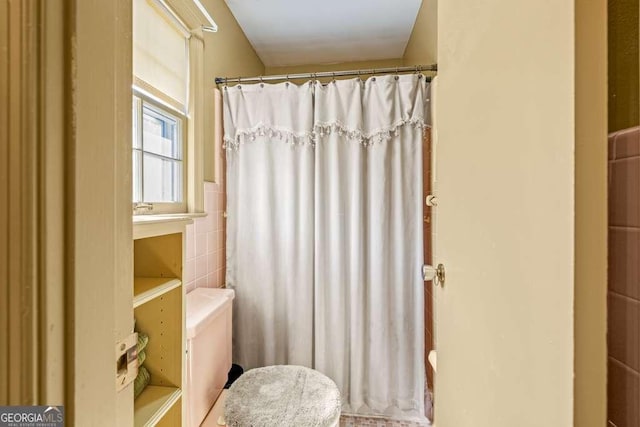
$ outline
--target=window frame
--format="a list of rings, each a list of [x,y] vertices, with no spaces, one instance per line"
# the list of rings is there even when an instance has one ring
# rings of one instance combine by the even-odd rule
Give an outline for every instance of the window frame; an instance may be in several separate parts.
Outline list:
[[[135,151],[140,152],[140,166],[138,176],[132,171],[132,207],[134,214],[162,214],[187,213],[188,199],[188,153],[187,134],[188,118],[186,114],[168,103],[154,97],[143,90],[134,86],[132,96],[132,115],[135,114],[138,125],[136,137],[140,139],[140,148],[136,148],[132,140],[132,158]],[[148,201],[144,200],[144,152],[156,157],[163,158],[168,157],[144,150],[143,123],[145,105],[157,114],[166,116],[176,122],[178,143],[180,147],[180,154],[179,159],[170,159],[181,162],[181,179],[180,202],[168,202]],[[141,201],[134,201],[134,188],[137,179],[141,197]],[[134,137],[132,125],[132,139]]]
[[[182,130],[183,154],[183,207],[175,210],[175,204],[167,209],[161,204],[155,203],[151,209],[142,207],[133,210],[133,215],[142,214],[157,214],[200,215],[204,214],[204,166],[205,130],[204,119],[208,110],[205,91],[201,88],[206,87],[204,77],[205,31],[217,31],[217,26],[202,4],[197,0],[140,0],[151,5],[167,22],[184,35],[187,64],[186,99],[183,103],[171,97],[134,74],[132,87],[134,95],[145,98],[149,102],[153,102],[184,118]]]

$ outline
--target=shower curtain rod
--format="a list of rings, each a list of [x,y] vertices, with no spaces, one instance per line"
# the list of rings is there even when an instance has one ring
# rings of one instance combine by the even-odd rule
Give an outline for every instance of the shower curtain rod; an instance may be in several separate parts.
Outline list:
[[[226,77],[216,77],[215,82],[217,85],[231,83],[254,83],[272,81],[285,80],[287,81],[297,79],[313,79],[327,77],[339,77],[350,76],[371,75],[395,73],[400,73],[430,71],[437,72],[437,63],[430,65],[423,65],[399,67],[393,67],[370,69],[326,72],[274,75],[251,77],[236,77],[232,78]]]

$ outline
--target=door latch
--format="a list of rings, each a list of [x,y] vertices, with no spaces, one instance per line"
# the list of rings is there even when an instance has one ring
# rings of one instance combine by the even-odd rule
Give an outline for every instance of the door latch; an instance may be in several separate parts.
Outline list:
[[[136,379],[138,371],[137,346],[137,334],[135,332],[116,344],[116,390],[120,391]]]
[[[435,267],[430,265],[423,265],[422,270],[423,281],[432,281],[437,286],[443,287],[445,282],[445,268],[443,264],[439,264]]]

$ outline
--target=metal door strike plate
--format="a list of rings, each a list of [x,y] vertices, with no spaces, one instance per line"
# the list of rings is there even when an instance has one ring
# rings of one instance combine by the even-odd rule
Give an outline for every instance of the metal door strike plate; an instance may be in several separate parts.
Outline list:
[[[438,264],[436,268],[430,265],[423,265],[422,270],[422,276],[424,281],[433,281],[436,286],[444,286],[445,280],[445,269],[443,264]]]
[[[137,346],[137,340],[138,334],[135,332],[126,338],[116,343],[116,391],[120,391],[127,387],[130,383],[134,381],[137,375],[138,371]]]

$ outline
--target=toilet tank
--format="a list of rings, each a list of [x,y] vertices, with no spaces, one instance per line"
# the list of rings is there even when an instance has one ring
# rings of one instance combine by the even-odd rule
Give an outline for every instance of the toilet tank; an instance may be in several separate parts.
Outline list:
[[[234,291],[229,289],[198,288],[187,294],[186,300],[186,333],[187,343],[186,396],[186,419],[188,427],[195,427],[199,426],[222,391],[227,381],[227,375],[231,367],[232,347],[232,301],[234,297]]]

